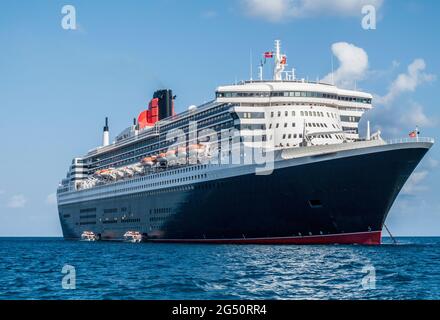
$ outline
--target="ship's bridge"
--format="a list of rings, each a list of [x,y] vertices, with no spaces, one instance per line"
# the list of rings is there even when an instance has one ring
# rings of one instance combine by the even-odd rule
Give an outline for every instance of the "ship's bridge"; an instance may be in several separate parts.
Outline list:
[[[216,98],[319,98],[335,100],[343,102],[356,102],[366,104],[371,104],[373,98],[371,94],[360,91],[341,89],[333,85],[317,82],[308,82],[304,80],[285,80],[281,81],[244,81],[237,84],[217,87],[216,94]]]
[[[361,91],[344,89],[339,88],[333,85],[317,82],[308,82],[304,80],[284,80],[274,81],[247,81],[232,85],[222,86],[218,87],[216,91],[216,98],[218,102],[233,103],[237,104],[242,107],[262,107],[269,113],[274,110],[283,112],[307,111],[302,109],[315,109],[320,107],[333,109],[337,113],[341,123],[342,130],[345,134],[347,139],[354,140],[359,138],[358,124],[364,112],[372,108],[372,95]]]

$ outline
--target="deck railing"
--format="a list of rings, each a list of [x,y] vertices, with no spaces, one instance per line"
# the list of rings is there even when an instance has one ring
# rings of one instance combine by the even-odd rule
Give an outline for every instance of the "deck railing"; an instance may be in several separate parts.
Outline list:
[[[428,137],[416,137],[414,138],[404,138],[388,140],[386,142],[389,144],[412,143],[422,142],[429,143],[433,143],[435,142],[434,138]]]

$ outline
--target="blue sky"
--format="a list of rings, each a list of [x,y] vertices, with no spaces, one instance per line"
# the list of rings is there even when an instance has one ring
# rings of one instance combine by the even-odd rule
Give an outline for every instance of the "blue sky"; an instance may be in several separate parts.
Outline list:
[[[440,114],[437,95],[440,70],[438,33],[440,1],[392,0],[353,0],[353,5],[346,5],[347,1],[334,1],[312,0],[291,1],[287,0],[272,0],[269,7],[263,0],[182,1],[176,0],[154,1],[19,1],[2,0],[0,6],[0,132],[1,136],[0,197],[0,236],[56,236],[61,235],[53,194],[61,177],[65,175],[69,163],[74,156],[83,154],[100,143],[103,118],[108,115],[113,136],[130,124],[132,118],[143,110],[156,88],[171,87],[177,95],[176,105],[178,113],[189,106],[212,99],[216,86],[248,78],[250,49],[256,62],[262,52],[272,49],[274,39],[281,39],[290,65],[295,67],[299,77],[324,78],[331,70],[332,47],[341,83],[356,83],[357,87],[377,95],[376,109],[367,116],[386,138],[405,137],[418,123],[424,136],[439,137]],[[435,146],[417,170],[393,207],[387,221],[389,228],[397,235],[440,235],[439,148]],[[364,30],[361,26],[361,5],[372,2],[378,10],[377,30]],[[61,26],[61,9],[66,3],[76,7],[77,30],[64,30]],[[368,55],[368,64],[360,65],[355,61],[352,69],[338,69],[341,65],[350,66],[344,54],[344,48],[360,48],[356,52]],[[335,50],[336,43],[345,43],[340,51]]]

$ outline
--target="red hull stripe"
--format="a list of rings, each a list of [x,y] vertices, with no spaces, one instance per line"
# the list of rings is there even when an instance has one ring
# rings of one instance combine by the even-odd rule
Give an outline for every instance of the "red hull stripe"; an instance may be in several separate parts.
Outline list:
[[[148,241],[158,242],[177,243],[196,243],[219,244],[291,244],[295,245],[308,244],[352,244],[373,245],[377,245],[381,244],[381,231],[376,231],[372,232],[351,233],[328,235],[304,236],[300,237],[289,237],[267,238],[250,238],[228,239],[153,239]]]

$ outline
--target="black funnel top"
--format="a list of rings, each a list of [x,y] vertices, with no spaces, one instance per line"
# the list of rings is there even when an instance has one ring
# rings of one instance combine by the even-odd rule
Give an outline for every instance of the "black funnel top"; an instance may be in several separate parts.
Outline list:
[[[168,89],[163,89],[165,90],[159,90],[154,93],[153,98],[158,98],[159,100],[158,104],[159,106],[159,120],[161,120],[169,117],[172,116],[173,108],[173,99],[172,90]]]
[[[103,129],[104,132],[109,131],[108,121],[108,117],[106,117],[105,120],[105,125]]]

